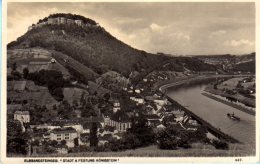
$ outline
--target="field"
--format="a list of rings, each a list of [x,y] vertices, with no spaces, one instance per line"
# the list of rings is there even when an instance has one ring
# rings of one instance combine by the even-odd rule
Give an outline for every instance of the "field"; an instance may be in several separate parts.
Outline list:
[[[87,79],[88,79],[98,76],[93,70],[87,67],[79,62],[68,56],[62,53],[57,52],[53,52],[53,56],[59,63],[65,67],[69,67],[73,69],[77,72],[82,76]]]
[[[57,103],[57,101],[53,98],[49,92],[47,87],[38,86],[36,85],[31,81],[15,81],[11,82],[8,82],[8,90],[7,97],[14,101],[21,101],[26,100],[35,104],[42,105],[51,106]],[[17,92],[16,89],[18,87],[18,89],[24,89]],[[18,86],[17,87],[12,87],[13,86]],[[27,89],[25,91],[24,87],[25,88]]]
[[[218,89],[224,89],[224,88],[232,90],[235,89],[239,81],[243,80],[245,78],[242,77],[238,77],[240,78],[233,78],[225,81],[219,85],[218,84]]]
[[[77,101],[79,102],[82,96],[82,95],[87,96],[88,94],[89,93],[85,90],[78,88],[64,88],[63,93],[64,95],[64,99],[68,101],[71,105],[73,102],[73,101]]]

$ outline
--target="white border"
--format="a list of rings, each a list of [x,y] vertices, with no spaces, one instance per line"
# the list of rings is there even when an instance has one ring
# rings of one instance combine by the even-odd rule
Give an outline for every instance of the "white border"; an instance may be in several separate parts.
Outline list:
[[[2,31],[3,29],[2,38],[2,56],[1,89],[2,90],[1,95],[1,153],[1,163],[23,163],[23,158],[6,158],[6,96],[6,61],[7,29],[7,1],[5,0],[2,3]],[[176,1],[172,0],[163,0],[162,2],[255,2],[256,10],[256,26],[255,28],[256,32],[255,36],[256,58],[256,94],[257,92],[256,101],[256,156],[248,157],[242,157],[243,163],[255,163],[259,162],[259,154],[260,156],[259,148],[260,144],[259,143],[260,136],[259,135],[259,120],[260,112],[258,112],[260,103],[258,95],[259,91],[259,68],[258,64],[260,59],[257,52],[260,52],[259,40],[256,36],[260,36],[260,25],[259,27],[260,19],[260,2],[257,0],[216,0],[212,1],[202,0],[195,1],[191,0],[180,0]],[[100,157],[107,159],[119,159],[119,163],[139,163],[139,162],[159,163],[163,162],[164,164],[169,163],[175,162],[186,163],[206,163],[204,162],[211,163],[224,163],[238,163],[234,160],[238,157]],[[123,2],[118,0],[87,0],[74,0],[76,1],[68,0],[39,0],[35,1],[29,0],[8,0],[8,2]],[[141,1],[133,0],[124,2],[156,2],[156,0],[139,0]],[[85,159],[99,159],[96,157],[82,157]],[[61,159],[79,159],[79,157],[71,158],[66,157]],[[33,158],[35,159],[50,159],[48,158],[40,157],[42,158]],[[54,160],[54,158],[49,158]]]

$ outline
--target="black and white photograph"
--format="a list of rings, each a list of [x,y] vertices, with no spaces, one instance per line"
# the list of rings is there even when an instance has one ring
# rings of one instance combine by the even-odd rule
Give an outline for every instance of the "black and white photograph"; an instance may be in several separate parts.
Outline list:
[[[150,159],[169,159],[201,157],[219,158],[232,157],[232,162],[243,162],[243,158],[259,157],[256,105],[256,2],[250,2],[7,2],[6,15],[6,54],[1,54],[6,58],[2,83],[6,83],[6,88],[1,89],[5,94],[5,98],[2,97],[1,122],[1,134],[2,145],[6,159],[24,159],[24,162],[36,162],[47,157],[53,159],[71,158],[77,162],[85,162],[79,158],[112,157],[111,162],[120,162],[118,158],[127,157],[140,157]]]

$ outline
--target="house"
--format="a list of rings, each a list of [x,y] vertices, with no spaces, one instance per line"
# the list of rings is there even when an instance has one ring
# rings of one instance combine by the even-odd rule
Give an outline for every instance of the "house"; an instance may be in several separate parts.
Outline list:
[[[198,126],[199,125],[197,121],[195,120],[190,119],[188,122],[190,124],[194,126]]]
[[[158,107],[158,105],[156,105],[158,110],[157,109],[156,113],[160,118],[164,117],[164,116],[166,113],[167,109],[165,107],[161,106]],[[160,107],[160,108],[159,109],[159,107]]]
[[[58,145],[55,147],[55,151],[59,154],[68,154],[68,147],[65,145]]]
[[[135,93],[140,94],[141,92],[141,90],[139,89],[135,89]]]
[[[82,125],[79,123],[75,124],[66,124],[62,127],[67,128],[72,128],[76,130],[78,134],[79,133],[83,133],[84,129]]]
[[[30,121],[30,116],[29,111],[15,111],[14,116],[14,120],[17,120],[21,122],[22,123],[29,123]]]
[[[138,105],[144,104],[144,99],[140,96],[136,96],[138,97],[130,97],[131,100],[135,101],[137,105]]]
[[[176,119],[175,115],[171,114],[168,115],[167,115],[163,118],[163,122],[168,125],[172,124],[176,124]]]
[[[115,113],[120,110],[120,102],[118,100],[114,100],[116,101],[113,103],[113,113]]]
[[[156,109],[155,111],[156,105],[155,107],[151,104],[147,105],[147,107],[146,105],[145,110],[148,115],[151,115],[156,114]]]
[[[163,124],[159,124],[157,127],[157,129],[165,129],[166,128]]]
[[[155,127],[156,127],[161,124],[161,122],[159,116],[158,116],[154,114],[155,115],[149,115],[147,116],[148,126]]]
[[[120,110],[120,103],[117,99],[113,104],[113,113],[115,113]]]
[[[75,111],[74,109],[74,112],[77,118],[81,118],[81,112],[82,114],[81,110],[76,109]]]
[[[167,99],[161,100],[163,99],[155,99],[154,102],[155,103],[158,105],[162,106],[167,105]]]
[[[183,117],[185,113],[184,111],[180,110],[173,110],[171,113],[175,115],[176,118]]]
[[[60,141],[64,140],[66,141],[66,145],[69,147],[74,147],[74,139],[79,137],[77,132],[74,128],[68,127],[70,128],[59,128],[55,129],[50,132],[50,140],[55,140],[59,142],[62,142]]]
[[[81,133],[85,133],[89,134],[90,132],[90,131],[92,124],[90,123],[83,123],[83,132]]]

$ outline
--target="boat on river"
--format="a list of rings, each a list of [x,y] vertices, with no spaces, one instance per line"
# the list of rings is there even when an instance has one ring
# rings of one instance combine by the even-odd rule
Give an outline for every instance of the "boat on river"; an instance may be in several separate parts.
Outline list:
[[[227,113],[227,115],[230,119],[238,121],[240,121],[240,118],[234,115],[234,113],[230,114],[231,113]]]

